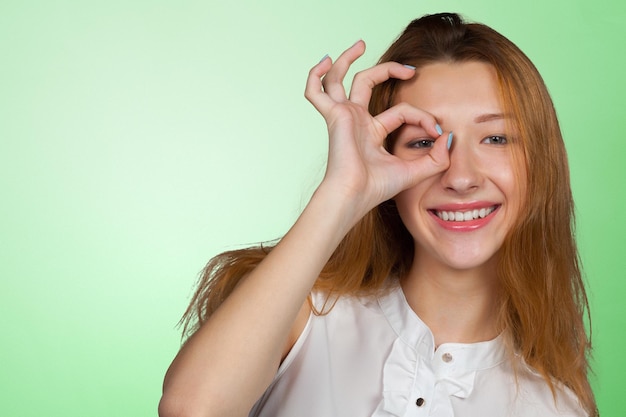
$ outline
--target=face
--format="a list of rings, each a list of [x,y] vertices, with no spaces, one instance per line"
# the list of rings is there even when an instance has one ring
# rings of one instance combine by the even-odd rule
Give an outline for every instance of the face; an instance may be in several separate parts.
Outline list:
[[[401,218],[414,239],[416,248],[415,262],[425,265],[443,265],[455,269],[494,268],[493,264],[508,232],[519,215],[524,185],[518,180],[525,177],[521,171],[515,169],[512,149],[515,145],[515,132],[509,131],[509,124],[500,103],[495,69],[488,64],[478,62],[436,63],[419,68],[417,77],[399,88],[396,101],[407,103],[433,114],[445,132],[453,131],[453,141],[449,152],[450,162],[448,169],[399,194],[395,199]],[[424,130],[416,126],[405,125],[398,133],[392,150],[395,155],[406,160],[414,160],[426,156],[434,141]]]

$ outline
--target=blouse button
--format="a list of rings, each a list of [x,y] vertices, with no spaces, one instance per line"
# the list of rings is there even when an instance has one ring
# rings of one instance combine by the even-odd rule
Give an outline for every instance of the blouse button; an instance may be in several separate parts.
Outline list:
[[[424,399],[420,397],[420,398],[417,399],[416,402],[417,407],[422,407],[424,405],[425,401]]]
[[[452,361],[453,360],[453,356],[449,353],[444,353],[442,356],[442,360],[446,363],[448,363]]]

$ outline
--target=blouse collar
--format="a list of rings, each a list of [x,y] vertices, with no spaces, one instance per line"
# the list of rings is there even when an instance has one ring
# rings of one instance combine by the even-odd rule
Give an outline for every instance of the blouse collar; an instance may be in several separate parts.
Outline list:
[[[392,329],[405,344],[412,347],[424,358],[428,358],[437,369],[443,364],[455,363],[455,373],[462,373],[470,371],[476,371],[493,367],[503,362],[507,358],[502,335],[488,341],[473,343],[444,343],[436,348],[433,334],[428,327],[410,307],[400,285],[396,286],[378,300],[379,304]]]

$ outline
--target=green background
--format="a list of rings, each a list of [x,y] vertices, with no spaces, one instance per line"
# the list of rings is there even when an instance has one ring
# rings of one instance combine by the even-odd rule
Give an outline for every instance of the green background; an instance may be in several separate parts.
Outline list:
[[[155,416],[163,375],[181,342],[175,325],[185,307],[198,272],[210,257],[225,249],[281,236],[295,219],[323,172],[326,142],[324,121],[302,97],[307,71],[327,52],[333,57],[362,37],[369,49],[357,68],[369,67],[411,19],[427,12],[456,11],[496,28],[517,43],[538,66],[552,92],[568,146],[577,211],[579,241],[591,298],[595,355],[593,384],[603,416],[622,416],[626,406],[622,390],[626,359],[623,353],[626,286],[624,170],[626,119],[624,115],[624,60],[626,7],[621,0],[549,1],[458,0],[354,1],[130,1],[91,2],[7,0],[0,2],[0,363],[0,407],[2,416]]]

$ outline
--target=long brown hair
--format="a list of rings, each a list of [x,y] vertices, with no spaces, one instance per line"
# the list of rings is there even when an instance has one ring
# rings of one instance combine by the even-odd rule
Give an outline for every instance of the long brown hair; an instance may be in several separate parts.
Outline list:
[[[587,376],[590,345],[584,322],[589,307],[579,265],[579,258],[574,238],[574,215],[566,153],[553,104],[542,78],[530,60],[508,39],[485,25],[465,22],[457,15],[445,13],[423,17],[411,22],[378,62],[396,61],[419,68],[430,63],[478,61],[490,64],[496,69],[503,108],[513,121],[518,143],[516,158],[525,168],[525,203],[523,212],[505,240],[499,259],[499,273],[502,289],[502,300],[499,318],[501,329],[508,338],[511,350],[522,357],[526,363],[540,373],[555,393],[555,380],[572,389],[591,416],[598,413]],[[314,287],[332,296],[376,292],[384,288],[390,276],[402,276],[411,266],[414,251],[413,240],[400,219],[392,200],[379,205],[358,222],[342,241],[324,268]],[[253,269],[274,246],[270,244],[246,249],[226,252],[212,259],[204,270],[193,298],[182,319],[184,336],[194,333],[230,293],[240,279]],[[378,114],[393,105],[399,81],[391,80],[375,87],[370,104],[370,113]]]

